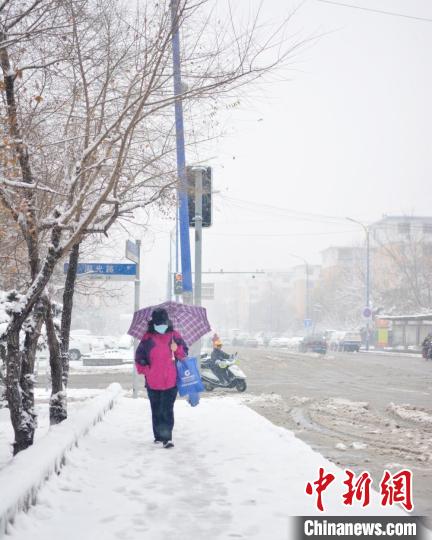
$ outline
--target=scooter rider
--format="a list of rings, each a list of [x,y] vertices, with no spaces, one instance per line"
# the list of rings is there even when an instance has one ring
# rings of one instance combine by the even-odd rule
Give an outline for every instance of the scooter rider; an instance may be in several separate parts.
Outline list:
[[[214,347],[210,357],[209,365],[215,375],[223,382],[229,382],[229,376],[226,369],[220,367],[220,363],[224,361],[231,358],[231,356],[222,350],[222,343],[220,339],[216,339],[213,344]]]
[[[422,343],[422,355],[426,360],[431,358],[432,348],[432,333],[430,332],[425,338]]]

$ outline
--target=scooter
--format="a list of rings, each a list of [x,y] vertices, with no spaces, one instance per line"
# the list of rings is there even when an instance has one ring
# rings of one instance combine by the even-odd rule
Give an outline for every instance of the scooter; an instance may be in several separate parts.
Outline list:
[[[236,355],[229,359],[220,362],[219,366],[226,370],[227,380],[221,380],[213,371],[210,366],[210,355],[201,355],[201,378],[205,388],[208,391],[212,391],[216,388],[236,388],[238,392],[243,392],[247,389],[246,376],[245,374],[238,365],[238,361]]]

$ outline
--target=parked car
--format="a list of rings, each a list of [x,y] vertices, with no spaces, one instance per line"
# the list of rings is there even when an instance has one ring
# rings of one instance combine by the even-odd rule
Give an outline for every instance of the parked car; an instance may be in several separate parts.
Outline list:
[[[257,339],[255,338],[246,338],[244,342],[244,346],[253,348],[257,348],[259,344]]]
[[[301,352],[312,352],[322,354],[326,354],[327,350],[327,343],[325,339],[322,335],[312,335],[307,336],[303,338],[299,345]]]
[[[133,348],[134,344],[134,340],[133,337],[127,334],[124,334],[117,339],[117,347],[121,349],[129,349]]]
[[[240,334],[232,338],[232,345],[235,346],[245,346],[246,341],[249,339],[249,335],[245,334]]]
[[[279,337],[274,337],[270,340],[269,345],[270,347],[281,348],[289,348],[291,338],[285,337],[286,336],[283,336]]]
[[[223,346],[228,346],[232,344],[232,339],[227,336],[221,336],[220,338],[221,342],[222,340]]]
[[[71,361],[79,361],[82,355],[90,353],[92,349],[91,346],[91,341],[88,335],[84,335],[71,333],[69,345],[69,353]]]
[[[302,343],[304,338],[302,337],[290,337],[289,340],[287,347],[290,351],[292,351],[296,352],[300,351],[301,343]]]
[[[360,333],[355,331],[345,332],[345,334],[341,344],[341,350],[344,351],[358,352],[360,349],[362,343],[362,339]]]
[[[355,331],[334,331],[331,335],[329,341],[329,349],[333,351],[342,351],[359,352],[362,342],[360,333]]]
[[[269,340],[268,345],[268,346],[273,348],[277,348],[281,346],[280,339],[279,337],[273,337]]]
[[[267,347],[270,346],[271,336],[269,335],[265,335],[265,333],[262,337],[263,342],[263,346]]]

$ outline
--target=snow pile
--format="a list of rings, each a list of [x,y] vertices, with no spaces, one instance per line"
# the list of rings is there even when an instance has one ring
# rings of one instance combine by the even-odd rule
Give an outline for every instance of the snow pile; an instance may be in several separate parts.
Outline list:
[[[101,420],[106,412],[113,407],[114,403],[120,395],[121,389],[119,384],[113,383],[103,394],[92,400],[91,404],[82,411],[59,425],[51,427],[47,435],[39,440],[31,447],[17,455],[10,464],[0,471],[0,536],[8,530],[8,525],[20,510],[26,510],[31,505],[36,503],[38,490],[53,472],[58,472],[64,463],[66,452],[78,444],[78,440],[89,431],[92,426]]]
[[[0,408],[0,470],[12,462],[12,444],[14,436],[10,418],[10,412],[8,408]],[[35,388],[35,407],[37,414],[38,426],[35,435],[35,441],[37,441],[46,435],[50,427],[49,422],[49,410],[48,406],[51,395],[51,389],[47,388]],[[68,412],[68,418],[71,419],[85,407],[88,405],[89,400],[102,394],[106,390],[102,389],[74,389],[70,388],[67,390]]]
[[[72,540],[80,539],[129,540],[180,538],[213,539],[245,538],[249,540],[288,539],[289,516],[318,515],[315,495],[306,495],[306,483],[316,481],[320,466],[337,477],[322,495],[326,515],[404,515],[400,507],[381,507],[378,492],[371,493],[371,504],[363,509],[356,501],[351,508],[343,504],[345,473],[286,430],[276,426],[235,399],[224,397],[203,398],[198,408],[192,408],[182,399],[176,403],[175,449],[166,450],[153,443],[149,405],[147,400],[135,400],[122,396],[113,410],[68,454],[60,475],[53,475],[38,493],[37,504],[17,517],[9,532],[11,540],[27,540],[33,538]]]
[[[97,374],[112,373],[114,372],[119,373],[131,373],[133,368],[133,363],[127,363],[112,365],[106,365],[84,366],[82,360],[77,361],[71,361],[69,367],[70,372],[76,374],[99,373]],[[36,358],[36,372],[43,373],[49,371],[49,359],[40,355]]]
[[[369,403],[364,401],[354,401],[342,398],[330,398],[327,403],[327,407],[335,409],[339,409],[340,408],[348,410],[352,412],[363,412],[369,408]]]
[[[339,442],[340,443],[336,443],[335,446],[336,449],[344,451],[347,450],[347,446],[343,443]]]
[[[82,402],[86,403],[89,400],[99,396],[105,391],[100,389],[76,388],[68,388],[67,393],[68,407],[71,403],[78,402]],[[51,395],[51,391],[44,388],[35,388],[35,398],[37,402],[43,402],[48,403],[50,399]]]
[[[404,420],[412,421],[423,424],[432,425],[432,414],[424,409],[419,407],[412,406],[408,404],[398,405],[393,404],[395,403],[389,403],[388,410],[400,418]]]
[[[360,442],[355,441],[351,443],[351,447],[356,450],[362,450],[367,448],[367,444]]]
[[[238,396],[237,399],[241,402],[247,404],[257,404],[257,403],[265,405],[271,404],[272,405],[280,405],[282,401],[282,397],[278,394],[272,392],[271,394],[263,393],[259,395],[250,395]]]
[[[311,402],[313,398],[304,396],[298,396],[294,395],[292,396],[291,397],[291,401],[295,404],[299,405],[303,405]]]
[[[361,350],[362,353],[375,355],[380,354],[378,355],[383,355],[399,357],[407,357],[418,358],[422,355],[420,351],[416,353],[414,352],[397,352],[396,353],[394,349],[387,349],[379,350],[381,349],[377,349],[373,350],[365,351],[367,350]],[[404,347],[401,349],[405,351]]]
[[[312,403],[311,410],[328,414],[342,418],[348,416],[350,417],[354,416],[356,417],[367,414],[369,407],[369,403],[364,401],[352,401],[348,399],[340,398],[329,398],[320,402]]]

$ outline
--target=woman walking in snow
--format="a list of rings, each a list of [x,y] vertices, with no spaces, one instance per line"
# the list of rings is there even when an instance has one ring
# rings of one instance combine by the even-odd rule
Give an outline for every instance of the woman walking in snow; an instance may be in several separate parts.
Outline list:
[[[151,407],[154,438],[154,443],[162,443],[164,448],[172,448],[174,445],[172,441],[172,432],[174,425],[174,405],[177,395],[177,388],[176,384],[177,374],[175,360],[182,360],[187,357],[188,349],[181,335],[174,330],[166,310],[160,308],[153,311],[151,319],[148,324],[148,330],[144,335],[136,351],[135,360],[137,372],[145,375],[147,391]]]

